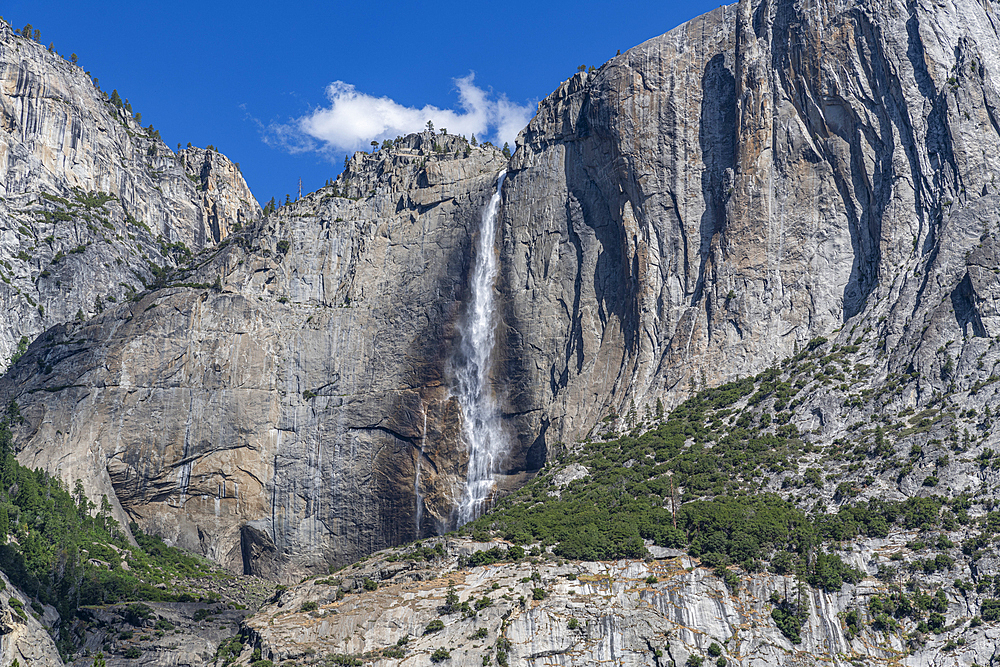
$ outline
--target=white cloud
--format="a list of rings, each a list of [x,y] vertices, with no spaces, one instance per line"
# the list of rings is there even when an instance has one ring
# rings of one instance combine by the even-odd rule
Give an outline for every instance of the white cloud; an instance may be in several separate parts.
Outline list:
[[[367,149],[373,140],[381,141],[425,129],[428,119],[437,129],[446,128],[450,134],[475,135],[481,140],[489,140],[501,146],[505,141],[513,145],[516,135],[527,123],[536,108],[533,104],[521,105],[511,102],[503,95],[495,96],[474,84],[474,74],[454,80],[459,93],[459,110],[443,109],[430,105],[418,108],[404,106],[387,97],[377,97],[358,92],[355,86],[337,80],[325,89],[330,105],[321,107],[286,124],[271,124],[264,138],[269,143],[279,145],[292,152],[318,151],[331,153]]]

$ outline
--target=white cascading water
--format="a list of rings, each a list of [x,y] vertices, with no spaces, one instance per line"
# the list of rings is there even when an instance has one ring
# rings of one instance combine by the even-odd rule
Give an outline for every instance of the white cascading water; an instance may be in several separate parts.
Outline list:
[[[458,509],[458,524],[462,525],[479,517],[495,487],[495,475],[507,451],[507,442],[502,430],[497,403],[491,387],[489,377],[495,340],[494,301],[494,285],[498,271],[498,263],[494,247],[497,217],[505,171],[498,175],[496,189],[482,215],[471,282],[471,300],[465,317],[460,324],[460,353],[455,373],[457,382],[456,393],[463,415],[463,433],[468,450],[468,470],[464,496]]]

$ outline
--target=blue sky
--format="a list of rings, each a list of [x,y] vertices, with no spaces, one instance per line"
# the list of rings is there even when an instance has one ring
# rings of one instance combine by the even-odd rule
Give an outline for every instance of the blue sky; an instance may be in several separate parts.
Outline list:
[[[301,176],[304,191],[313,191],[340,172],[347,145],[378,129],[386,137],[429,115],[450,123],[452,132],[484,127],[489,139],[513,133],[526,114],[581,64],[598,66],[615,55],[718,5],[702,2],[531,2],[516,0],[504,3],[303,2],[281,3],[176,0],[169,2],[96,2],[57,0],[7,0],[0,11],[16,29],[29,22],[41,32],[42,42],[68,57],[73,51],[106,91],[116,89],[169,144],[214,145],[239,164],[251,188],[261,202],[295,193]]]

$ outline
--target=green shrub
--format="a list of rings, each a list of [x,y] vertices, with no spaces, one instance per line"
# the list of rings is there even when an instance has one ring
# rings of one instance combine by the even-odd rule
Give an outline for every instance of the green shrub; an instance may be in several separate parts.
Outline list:
[[[424,635],[439,631],[444,629],[444,624],[442,620],[438,619],[434,619],[427,624],[424,631]]]
[[[858,583],[864,577],[859,570],[847,566],[837,554],[819,553],[816,558],[813,572],[807,578],[808,584],[831,592],[840,590],[845,582]]]
[[[817,487],[823,487],[823,477],[820,470],[817,468],[808,468],[804,475],[805,480],[810,484]]]
[[[579,628],[581,623],[575,617],[570,619],[567,626],[569,630],[575,630]]]
[[[849,610],[844,617],[845,625],[847,626],[848,636],[850,638],[860,633],[862,625],[861,617],[857,610]]]
[[[304,613],[305,612],[317,611],[319,604],[315,601],[305,601],[301,606],[299,611]]]
[[[808,617],[808,610],[805,604],[781,598],[776,590],[771,595],[770,601],[774,606],[771,613],[772,618],[783,635],[794,644],[801,644],[801,629]]]
[[[718,643],[712,642],[707,650],[709,656],[714,657],[719,657],[722,653],[722,649]]]
[[[242,652],[244,647],[240,640],[240,636],[234,636],[220,643],[214,657],[215,661],[223,661],[224,665],[230,665]]]
[[[808,342],[807,347],[807,351],[813,351],[820,346],[826,343],[827,339],[824,337],[816,337]]]
[[[801,643],[800,631],[801,625],[794,614],[781,608],[775,607],[772,611],[771,615],[777,626],[784,636],[790,640],[793,644],[797,644]]]
[[[431,654],[430,658],[433,663],[438,663],[442,662],[451,658],[450,652],[446,648],[440,647]]]
[[[459,556],[459,565],[463,567],[475,567],[489,565],[500,562],[516,562],[524,559],[524,550],[519,546],[512,546],[505,549],[498,546],[487,550],[481,550],[467,556]]]
[[[137,627],[143,625],[144,622],[152,616],[152,610],[148,605],[141,603],[129,604],[125,609],[124,614],[124,620],[131,625]]]
[[[511,648],[511,644],[510,640],[503,636],[499,636],[497,640],[495,647],[497,663],[502,667],[506,667],[508,663],[508,654]]]
[[[134,646],[130,646],[130,647],[126,649],[124,653],[124,657],[128,659],[135,659],[140,658],[143,652],[139,648]]]

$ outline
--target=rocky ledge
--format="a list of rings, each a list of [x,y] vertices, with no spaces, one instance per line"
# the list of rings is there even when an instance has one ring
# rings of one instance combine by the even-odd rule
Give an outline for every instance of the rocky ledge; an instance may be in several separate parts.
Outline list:
[[[843,558],[869,575],[859,583],[834,592],[803,588],[794,577],[729,570],[724,578],[686,556],[659,551],[662,558],[608,562],[568,561],[536,549],[518,561],[463,568],[471,554],[509,546],[456,540],[441,541],[438,554],[428,542],[382,553],[328,577],[314,578],[291,588],[244,622],[247,645],[239,663],[249,662],[255,648],[274,662],[291,660],[300,665],[321,664],[425,665],[429,662],[460,665],[669,665],[712,664],[736,666],[898,664],[913,666],[990,664],[1000,635],[996,619],[984,622],[976,597],[943,581],[943,632],[923,634],[903,626],[878,630],[866,623],[869,601],[893,587],[874,576],[879,561],[888,561],[913,536],[899,531],[884,539],[860,543]],[[786,637],[776,622],[784,602],[798,599],[805,615],[799,637]]]

